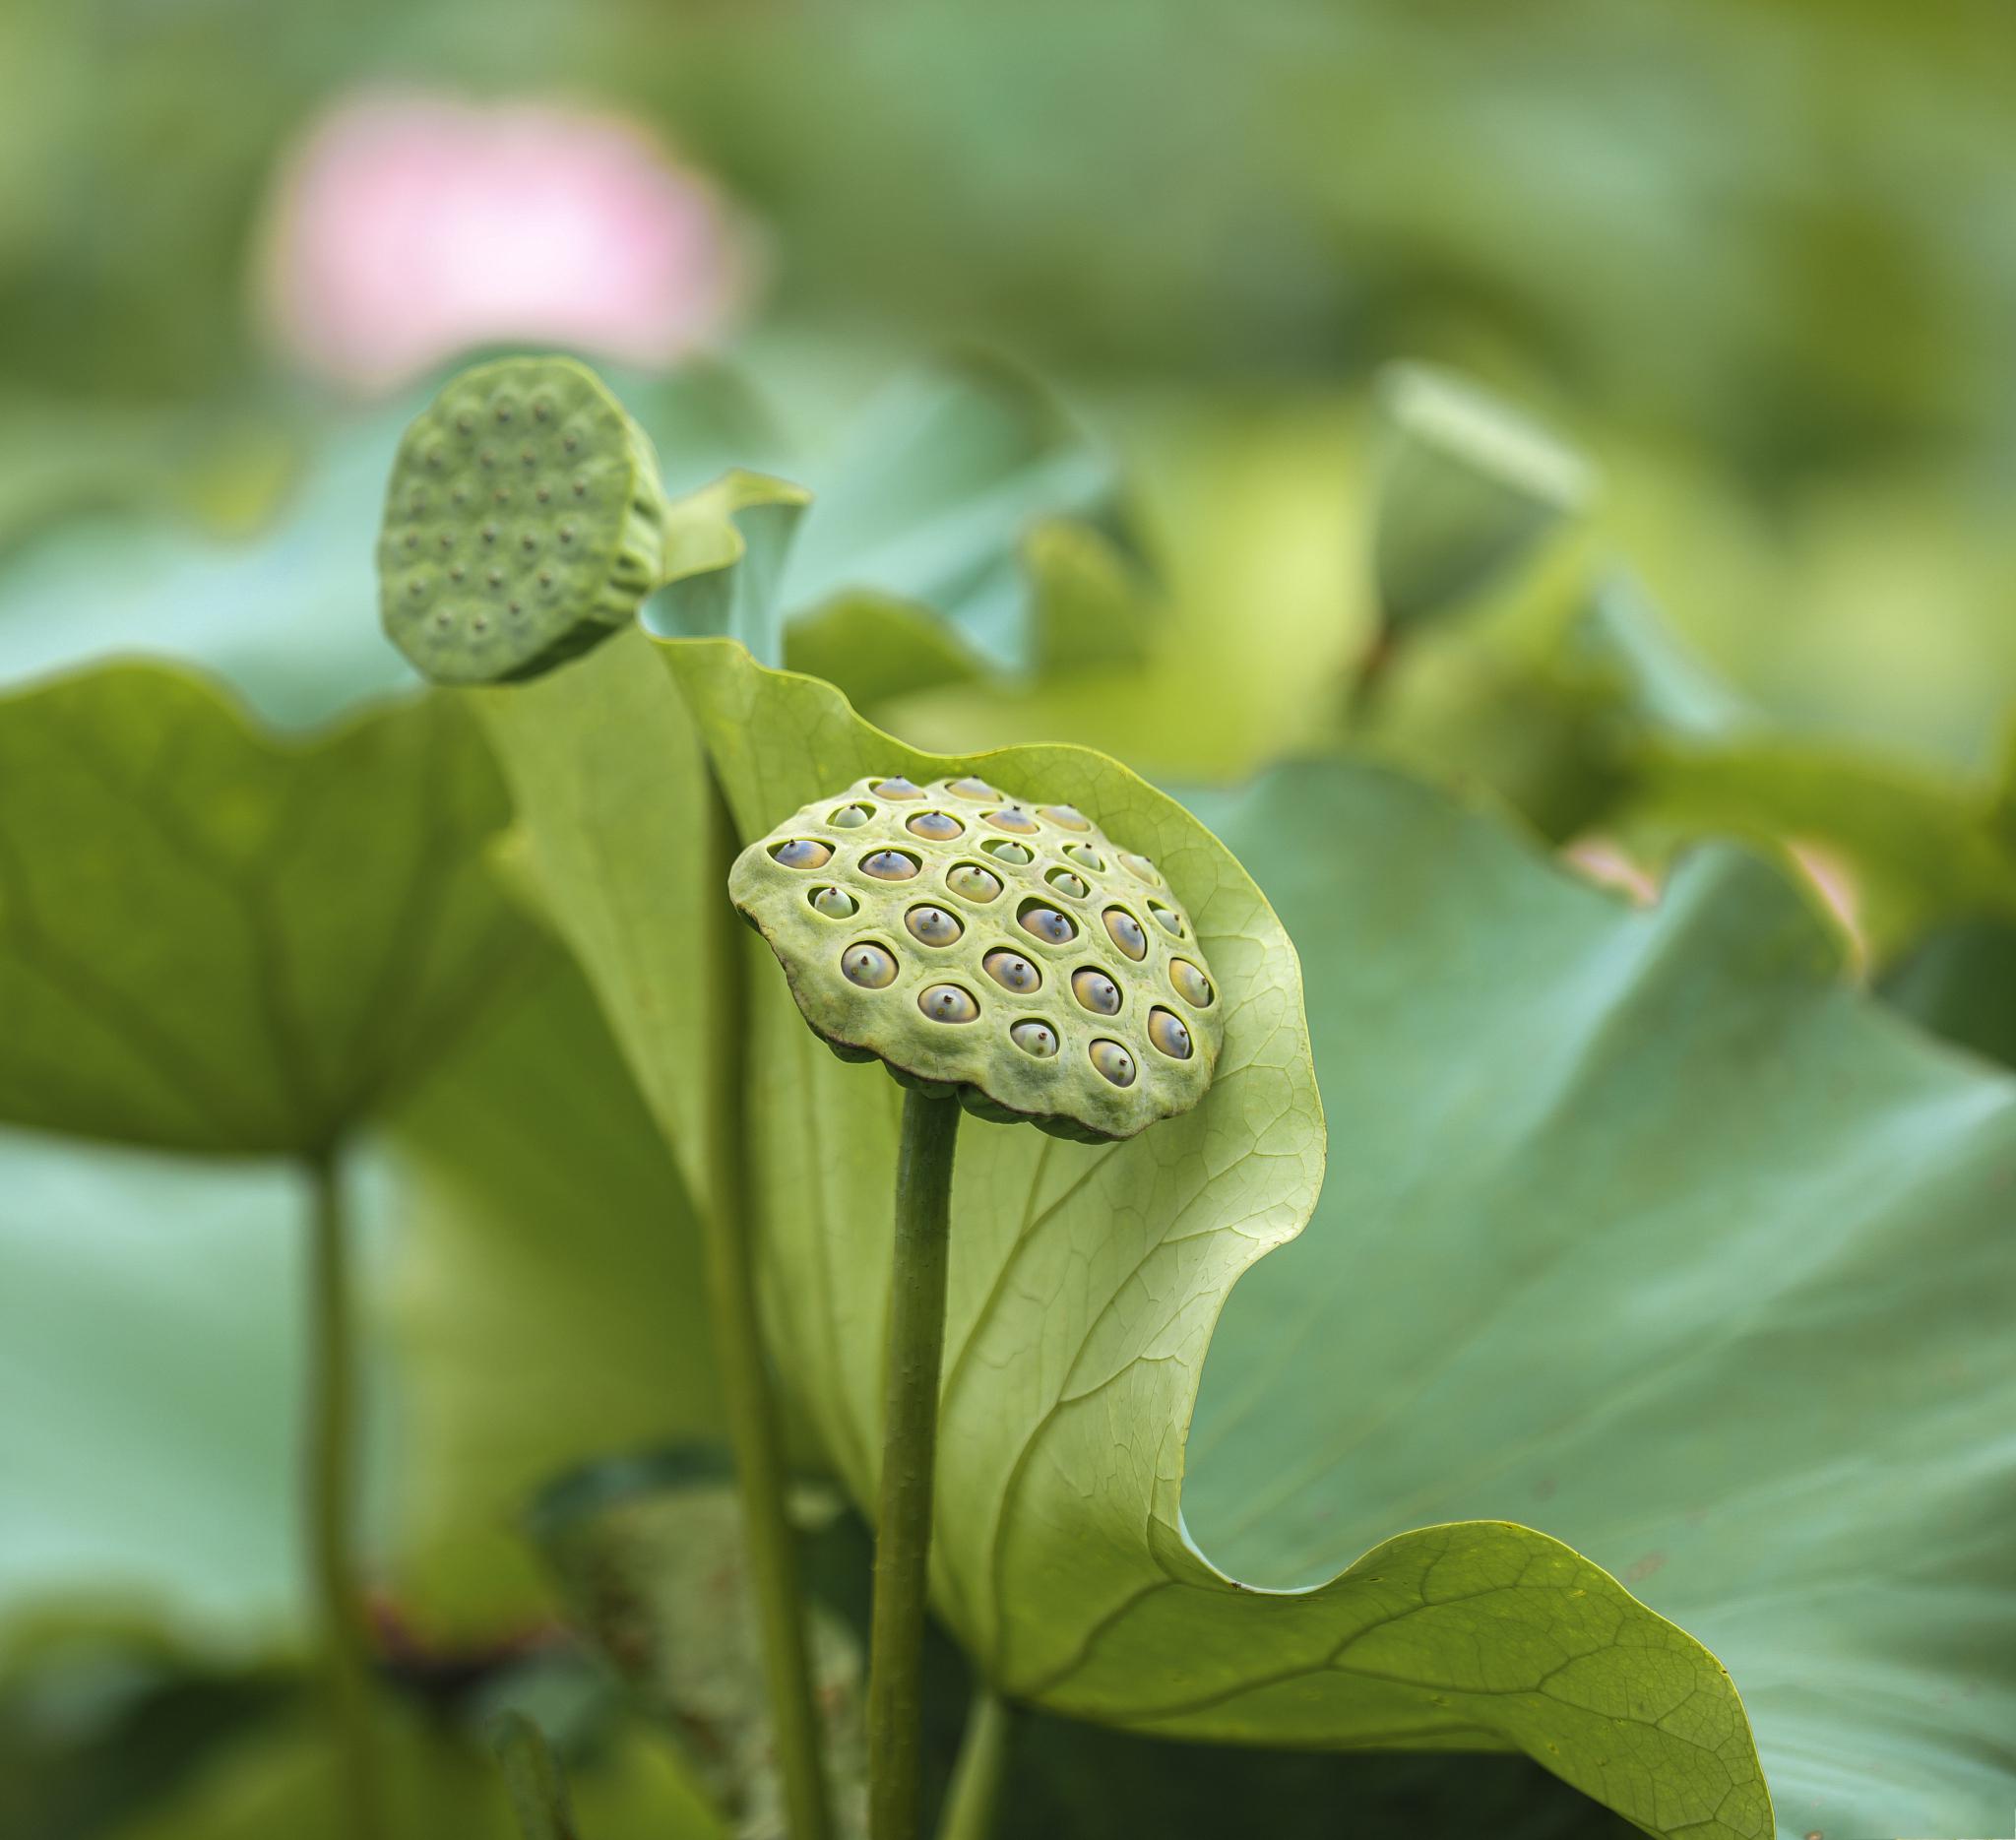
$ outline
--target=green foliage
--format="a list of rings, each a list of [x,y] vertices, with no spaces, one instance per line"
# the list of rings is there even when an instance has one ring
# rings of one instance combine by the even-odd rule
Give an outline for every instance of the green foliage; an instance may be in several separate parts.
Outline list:
[[[36,790],[0,814],[0,1003],[10,1022],[0,1045],[0,1117],[40,1128],[163,1148],[229,1153],[320,1151],[410,1084],[511,974],[527,929],[492,887],[480,852],[505,815],[501,788],[464,712],[438,699],[386,709],[305,742],[258,731],[222,694],[193,677],[151,666],[115,666],[0,699],[0,780]]]
[[[632,670],[674,678],[693,712],[630,733],[673,786],[697,725],[745,835],[871,773],[1000,778],[1036,798],[1099,812],[1164,866],[1224,989],[1228,1035],[1217,1082],[1196,1110],[1119,1146],[1068,1146],[1016,1130],[973,1132],[959,1162],[935,1577],[938,1606],[1003,1690],[1102,1720],[1220,1738],[1519,1747],[1648,1826],[1754,1834],[1766,1808],[1739,1704],[1711,1656],[1563,1546],[1526,1528],[1487,1522],[1400,1536],[1307,1598],[1277,1599],[1236,1584],[1206,1562],[1179,1531],[1180,1446],[1197,1368],[1224,1294],[1254,1257],[1294,1233],[1315,1199],[1322,1129],[1301,1028],[1294,952],[1244,872],[1192,818],[1115,764],[1081,750],[1034,747],[980,760],[925,757],[865,727],[826,685],[759,670],[734,647],[708,642],[626,649]],[[850,1073],[813,1042],[776,977],[758,987],[754,1070],[764,1248],[792,1388],[857,1501],[874,1499],[874,1401],[895,1138],[894,1087]],[[568,834],[598,864],[570,899],[597,910],[609,949],[584,948],[614,1016],[658,1006],[649,964],[626,998],[628,955],[610,916],[660,910],[677,891],[680,863],[637,849],[632,791],[576,768]],[[526,691],[486,692],[491,712],[512,696],[540,697],[539,759],[513,777],[557,782],[552,753],[605,732],[611,715],[592,662]],[[639,1040],[635,1050],[664,1091],[704,1086],[707,1072],[667,1044]]]
[[[2007,1820],[2016,1733],[2016,1585],[2008,1565],[2006,1437],[2016,1399],[2008,1349],[2009,1182],[2016,1174],[2016,1086],[1932,1047],[1838,986],[1837,947],[1797,894],[1756,862],[1722,849],[1686,860],[1655,911],[1640,915],[1564,877],[1483,813],[1381,772],[1307,765],[1203,809],[1261,881],[1302,949],[1318,1073],[1335,1138],[1329,1183],[1310,1227],[1234,1290],[1211,1347],[1187,1459],[1186,1527],[1224,1565],[1275,1587],[1311,1587],[1404,1519],[1516,1515],[1568,1542],[1714,1647],[1743,1695],[1785,1834],[1985,1833]]]
[[[577,971],[556,952],[542,953],[521,995],[473,1029],[388,1122],[392,1163],[401,1180],[386,1305],[401,1390],[390,1583],[405,1615],[426,1640],[453,1648],[510,1639],[552,1613],[551,1589],[518,1526],[528,1502],[552,1476],[603,1453],[718,1431],[721,1412],[696,1224],[686,1190]]]

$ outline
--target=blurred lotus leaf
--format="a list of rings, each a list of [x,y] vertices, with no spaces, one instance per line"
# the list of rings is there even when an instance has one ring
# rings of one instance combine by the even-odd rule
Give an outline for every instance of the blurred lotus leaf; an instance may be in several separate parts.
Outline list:
[[[482,850],[506,816],[501,786],[466,714],[438,698],[381,710],[306,742],[259,731],[223,694],[196,677],[156,666],[112,666],[0,700],[0,779],[35,790],[0,814],[0,994],[10,1024],[0,1046],[0,1118],[46,1129],[161,1148],[227,1153],[318,1153],[409,1086],[512,975],[528,930],[491,882]]]

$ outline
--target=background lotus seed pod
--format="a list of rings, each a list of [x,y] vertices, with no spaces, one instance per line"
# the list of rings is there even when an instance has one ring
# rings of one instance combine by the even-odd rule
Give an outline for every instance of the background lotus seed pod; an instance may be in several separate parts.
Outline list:
[[[777,953],[805,1021],[845,1058],[881,1058],[901,1081],[956,1094],[976,1116],[1033,1122],[1058,1135],[1089,1140],[1121,1139],[1193,1107],[1210,1086],[1224,1032],[1222,1005],[1179,900],[1152,861],[1105,838],[1092,818],[1069,806],[1029,804],[971,777],[916,785],[895,778],[862,780],[807,806],[741,853],[729,876],[732,900]]]
[[[407,430],[392,471],[379,546],[382,619],[387,633],[415,667],[433,681],[451,684],[493,682],[537,674],[627,624],[661,578],[665,508],[656,456],[648,438],[588,368],[563,357],[520,357],[481,366],[459,375]]]

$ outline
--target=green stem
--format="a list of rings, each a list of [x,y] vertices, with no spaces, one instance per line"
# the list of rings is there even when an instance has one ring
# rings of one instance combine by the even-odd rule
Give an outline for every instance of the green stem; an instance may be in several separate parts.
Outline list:
[[[1007,1757],[1012,1710],[992,1689],[981,1683],[976,1689],[938,1828],[938,1840],[990,1840]]]
[[[782,1435],[761,1334],[754,1267],[754,1215],[749,1195],[746,1081],[750,1023],[746,952],[750,937],[724,895],[727,870],[738,847],[730,815],[717,784],[711,809],[722,893],[709,962],[718,968],[720,1011],[714,1057],[720,1084],[710,1111],[709,1174],[712,1206],[702,1208],[712,1325],[739,1489],[778,1761],[792,1840],[831,1840],[832,1830],[797,1572],[796,1550],[788,1514]]]
[[[357,1473],[356,1426],[359,1383],[348,1234],[337,1152],[331,1150],[307,1161],[312,1192],[307,1450],[305,1502],[308,1555],[319,1615],[322,1670],[339,1761],[339,1798],[346,1840],[382,1840],[387,1831],[373,1715],[370,1660],[355,1559]]]
[[[926,1608],[938,1400],[944,1329],[950,1192],[961,1109],[955,1098],[930,1098],[912,1088],[906,1091],[898,1171],[885,1366],[885,1420],[871,1624],[867,1716],[871,1840],[915,1840],[919,1820],[922,1642]]]

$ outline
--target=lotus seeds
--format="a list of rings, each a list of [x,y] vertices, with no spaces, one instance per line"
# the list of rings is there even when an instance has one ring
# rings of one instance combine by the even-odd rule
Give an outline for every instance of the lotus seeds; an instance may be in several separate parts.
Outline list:
[[[1032,906],[1019,915],[1019,923],[1033,935],[1049,943],[1058,944],[1070,941],[1075,935],[1076,928],[1066,917],[1052,909],[1040,906]]]
[[[976,1020],[979,1013],[978,1005],[972,995],[956,985],[937,984],[925,988],[918,996],[918,1006],[924,1015],[936,1022],[958,1024]]]
[[[772,852],[774,858],[788,868],[814,868],[825,865],[833,854],[829,846],[814,840],[798,839],[779,845]]]
[[[1106,910],[1102,918],[1108,936],[1129,959],[1138,962],[1145,958],[1148,947],[1147,935],[1132,915],[1121,909],[1113,908]]]
[[[1090,1050],[1090,1058],[1100,1074],[1115,1086],[1125,1088],[1134,1084],[1137,1070],[1133,1056],[1118,1043],[1108,1040],[1101,1040],[1094,1043]]]
[[[956,1096],[982,1117],[1030,1121],[1058,1134],[1090,1141],[1121,1138],[1195,1105],[1210,1085],[1224,1034],[1210,981],[1196,944],[1171,945],[1189,932],[1171,897],[1140,905],[1142,856],[1127,864],[1093,813],[1072,805],[1023,803],[974,775],[921,782],[896,775],[834,786],[741,855],[730,881],[734,901],[790,970],[790,990],[808,1024],[846,1057],[880,1057],[899,1080]],[[804,873],[838,857],[844,835],[848,874],[822,881]],[[1045,967],[1043,955],[1068,950],[1072,957]],[[834,921],[859,930],[835,940]]]
[[[1001,893],[1002,884],[998,877],[973,864],[959,864],[947,873],[947,885],[953,892],[976,903],[984,904],[992,901]]]
[[[850,982],[864,988],[873,989],[885,988],[895,981],[898,969],[894,956],[882,948],[871,943],[861,943],[850,948],[843,962],[844,973]]]
[[[1072,976],[1071,984],[1074,997],[1088,1011],[1107,1016],[1117,1014],[1121,1007],[1121,996],[1118,986],[1102,973],[1089,969],[1081,969]]]
[[[1041,978],[1037,967],[1021,955],[1006,949],[998,949],[986,955],[982,967],[994,981],[1010,991],[1019,994],[1033,993],[1040,987]]]
[[[1058,1045],[1058,1037],[1046,1024],[1026,1020],[1013,1025],[1010,1031],[1010,1037],[1014,1044],[1024,1051],[1039,1058],[1050,1058],[1056,1055]]]
[[[911,910],[906,917],[907,929],[920,942],[932,946],[947,946],[961,937],[964,927],[952,914],[935,907],[918,907]]]

